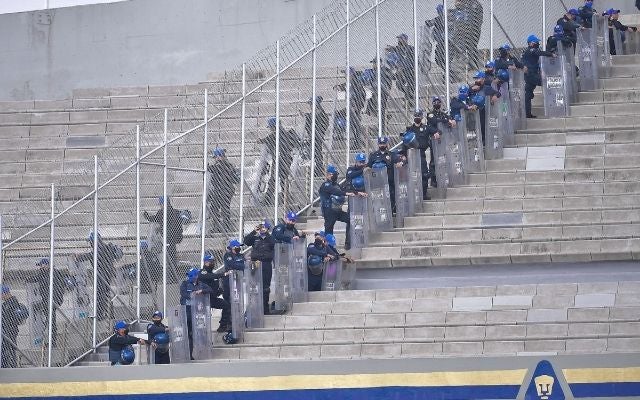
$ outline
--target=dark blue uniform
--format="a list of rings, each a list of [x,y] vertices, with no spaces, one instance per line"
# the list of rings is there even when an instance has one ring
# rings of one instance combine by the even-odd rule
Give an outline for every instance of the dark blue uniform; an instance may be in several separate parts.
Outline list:
[[[345,248],[350,248],[349,232],[350,228],[349,214],[341,209],[346,200],[346,193],[336,181],[327,180],[320,186],[319,191],[321,210],[324,220],[324,228],[325,234],[333,234],[334,226],[337,221],[340,221],[346,223],[346,231]]]
[[[502,56],[496,59],[495,64],[495,70],[505,69],[505,70],[514,65],[518,69],[522,69],[524,66],[520,61],[513,57],[508,55],[506,56]],[[488,82],[489,86],[491,84],[490,80],[486,79],[485,84]]]
[[[461,117],[461,110],[469,110],[471,107],[470,103],[470,99],[468,96],[464,101],[457,97],[453,97],[450,101],[450,113],[452,118],[456,120],[456,116]]]
[[[561,43],[565,48],[569,48],[573,45],[570,39],[563,35],[558,36],[554,35],[548,38],[546,44],[546,51],[553,53],[557,53],[559,43]]]
[[[292,243],[292,238],[297,236],[298,237],[304,237],[305,235],[297,230],[294,224],[289,224],[281,223],[276,226],[273,230],[272,235],[276,243]]]
[[[345,192],[352,193],[360,192],[361,193],[366,191],[364,190],[357,190],[353,187],[352,180],[357,177],[362,177],[364,172],[365,165],[358,166],[354,165],[347,168],[346,175],[346,180],[343,187]]]
[[[268,233],[264,236],[260,236],[260,234],[254,231],[245,236],[244,243],[248,246],[252,246],[251,255],[251,261],[261,261],[263,290],[263,299],[264,313],[269,314],[269,302],[270,288],[272,276],[273,262],[275,246],[276,242],[272,235]]]
[[[188,334],[189,343],[189,347],[191,359],[193,359],[192,351],[193,351],[192,331],[191,304],[191,293],[199,290],[203,290],[201,292],[210,294],[214,292],[209,286],[201,282],[197,282],[196,284],[192,283],[188,280],[186,280],[181,283],[180,290],[180,304],[186,306],[186,314]]]
[[[610,52],[611,55],[617,55],[615,46],[614,35],[621,35],[621,32],[627,31],[628,29],[632,29],[634,32],[637,31],[637,27],[631,27],[624,25],[619,21],[617,19],[613,19],[610,16],[608,20],[609,33],[608,31],[609,36]]]
[[[473,87],[470,91],[470,98],[477,94],[483,95],[487,98],[490,98],[494,96],[501,97],[500,91],[495,90],[492,86],[483,84],[479,90],[474,90]],[[479,109],[481,133],[483,144],[485,143],[486,119],[486,109],[483,107]]]
[[[423,198],[428,199],[427,190],[430,177],[433,185],[431,186],[436,187],[437,183],[435,177],[435,166],[434,162],[433,149],[431,145],[433,136],[437,131],[438,133],[437,123],[443,120],[448,122],[448,115],[446,119],[441,116],[430,112],[427,116],[427,125],[423,124],[418,125],[414,124],[406,128],[406,132],[413,132],[416,136],[420,156],[421,170],[421,177],[423,189]],[[431,162],[427,162],[426,155],[427,148],[429,149],[431,156]],[[403,145],[403,152],[406,154],[407,149]]]
[[[139,339],[133,336],[126,334],[122,336],[116,333],[109,338],[109,360],[112,365],[120,364],[121,354],[122,350],[131,345],[138,343]]]
[[[222,310],[221,318],[219,322],[222,327],[225,328],[231,323],[230,304],[225,300],[218,297],[220,294],[220,289],[219,280],[224,278],[224,273],[214,273],[212,269],[213,265],[209,268],[205,267],[200,272],[198,280],[210,287],[213,291],[210,296],[210,307],[213,308]]]
[[[387,169],[389,190],[391,199],[392,210],[395,214],[396,205],[395,207],[395,181],[394,172],[395,164],[403,160],[401,158],[396,152],[392,152],[388,150],[382,151],[383,150],[379,150],[372,152],[369,156],[367,165],[372,168],[374,164],[385,164]]]
[[[563,29],[565,35],[572,43],[575,47],[577,40],[577,35],[576,30],[582,26],[574,20],[570,19],[565,15],[561,18],[557,20],[556,25],[560,25]]]
[[[324,268],[324,258],[328,256],[328,249],[321,239],[319,241],[309,244],[307,248],[307,257],[314,255],[320,257],[323,261],[323,263],[317,266],[308,266],[308,291],[321,291],[322,287],[322,276]]]
[[[541,50],[537,47],[528,47],[524,52],[522,56],[522,62],[527,67],[527,71],[525,74],[525,109],[527,117],[532,117],[531,110],[531,101],[534,96],[534,89],[541,84],[541,78],[539,58],[542,56],[554,56],[551,52]]]
[[[159,321],[156,323],[152,323],[147,325],[148,342],[151,343],[156,335],[160,333],[168,333],[167,327]],[[155,364],[170,364],[170,357],[168,351],[162,352],[156,349],[155,352]]]
[[[597,13],[597,11],[591,7],[589,7],[583,6],[578,8],[579,13],[578,17],[582,26],[586,28],[592,28],[592,16]]]
[[[433,140],[433,136],[437,133],[441,134],[438,128],[438,123],[448,124],[451,118],[450,118],[449,114],[441,110],[435,110],[435,109],[428,112],[426,116],[427,118],[427,125],[429,129],[428,133],[430,138],[430,141]],[[431,178],[431,187],[437,187],[437,182],[435,172],[435,159],[433,151],[433,146],[429,145],[430,151],[429,173]],[[423,198],[427,199],[426,190],[426,186],[423,182]]]

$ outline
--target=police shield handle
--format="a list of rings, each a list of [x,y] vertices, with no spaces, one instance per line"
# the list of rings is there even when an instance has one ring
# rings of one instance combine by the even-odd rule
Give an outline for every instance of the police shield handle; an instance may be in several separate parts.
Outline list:
[[[247,328],[264,328],[264,315],[263,292],[263,282],[262,261],[246,261],[245,272],[244,276],[245,282],[245,287],[247,292],[246,321]]]

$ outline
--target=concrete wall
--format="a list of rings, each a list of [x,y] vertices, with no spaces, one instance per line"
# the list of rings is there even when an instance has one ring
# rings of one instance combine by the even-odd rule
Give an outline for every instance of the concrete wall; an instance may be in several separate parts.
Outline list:
[[[69,97],[73,88],[131,86],[145,84],[171,84],[197,82],[205,79],[209,71],[220,71],[237,66],[327,5],[331,0],[136,0],[118,3],[90,5],[50,10],[0,15],[0,100],[48,99]]]

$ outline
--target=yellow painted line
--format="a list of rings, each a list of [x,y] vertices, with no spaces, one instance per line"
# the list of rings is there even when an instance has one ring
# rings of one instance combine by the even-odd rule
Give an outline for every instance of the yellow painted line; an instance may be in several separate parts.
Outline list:
[[[564,369],[563,373],[568,383],[583,383],[624,382],[640,382],[640,367],[629,367],[625,368],[594,368],[572,369]]]
[[[387,387],[391,386],[410,387],[512,385],[521,385],[527,370],[519,370],[413,373],[334,375],[306,375],[259,377],[209,377],[174,379],[72,382],[33,383],[18,383],[0,384],[0,394],[9,397],[35,397],[144,394],[158,392],[158,388],[162,388],[162,393],[211,392],[318,389]]]

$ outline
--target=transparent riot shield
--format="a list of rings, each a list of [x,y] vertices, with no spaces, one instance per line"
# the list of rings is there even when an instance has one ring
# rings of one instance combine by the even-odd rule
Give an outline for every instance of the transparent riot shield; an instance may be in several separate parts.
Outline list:
[[[566,89],[569,100],[569,104],[575,103],[577,100],[577,84],[575,62],[574,50],[572,46],[565,46],[562,42],[558,42],[558,55],[565,60],[565,65],[563,71],[563,76],[565,80]]]
[[[369,226],[371,232],[378,232],[391,231],[393,227],[391,203],[388,181],[387,168],[384,167],[380,168],[372,168],[364,172],[368,204]]]
[[[609,27],[609,28],[612,32],[613,41],[613,45],[615,50],[616,55],[626,55],[625,50],[623,45],[622,36],[624,33],[614,27]]]
[[[289,276],[290,276],[291,300],[293,303],[308,302],[308,275],[306,263],[306,241],[301,238],[292,241],[293,250],[291,255]]]
[[[293,247],[291,244],[283,243],[277,243],[275,246],[274,255],[273,278],[272,280],[274,288],[274,300],[275,304],[274,311],[279,312],[284,312],[291,309],[292,304],[289,273],[290,269],[289,265],[292,257]]]
[[[409,179],[409,194],[410,208],[413,212],[413,214],[422,212],[423,193],[421,160],[420,157],[419,149],[412,148],[407,150],[407,156],[410,176]],[[353,222],[351,226],[353,227]],[[352,245],[353,247],[353,240]]]
[[[262,328],[264,324],[263,284],[262,263],[261,261],[246,261],[245,272],[245,287],[247,294],[246,317],[246,324],[248,328]]]
[[[168,325],[170,328],[170,333],[169,335],[171,343],[170,348],[170,358],[172,363],[182,363],[190,361],[187,321],[186,310],[186,306],[179,305],[177,306],[173,306],[167,309],[168,313],[167,314]]]
[[[592,18],[592,25],[594,33],[592,37],[593,46],[597,49],[598,78],[602,78],[609,77],[612,63],[611,62],[611,58],[609,46],[608,23],[606,17],[596,14],[594,14]]]
[[[524,70],[520,69],[510,70],[509,83],[509,94],[510,108],[513,124],[513,130],[519,130],[526,129],[525,93],[525,89]]]
[[[93,269],[91,260],[86,257],[79,256],[68,263],[69,267],[69,271],[74,280],[73,290],[73,294],[75,298],[73,316],[74,324],[87,336],[92,328],[92,322],[90,318],[93,313],[93,296],[92,291],[93,283],[91,278]]]
[[[541,57],[541,68],[543,97],[545,116],[552,118],[555,117],[564,117],[569,115],[569,97],[567,91],[567,82],[564,80],[566,75],[565,70],[566,64],[563,55],[556,57]]]
[[[335,261],[330,261],[325,263],[322,279],[322,291],[333,291],[340,290],[342,285],[342,260]]]
[[[249,178],[249,189],[251,196],[253,206],[262,206],[266,195],[270,189],[268,186],[270,181],[270,177],[273,172],[272,159],[271,155],[270,155],[266,144],[262,144],[260,148],[260,156],[256,158],[253,168],[253,172]]]
[[[212,339],[211,322],[210,295],[205,293],[199,294],[191,293],[191,317],[192,331],[193,353],[194,358],[199,360],[211,358]]]
[[[442,134],[439,139],[432,138],[431,143],[433,150],[435,160],[434,163],[435,173],[438,184],[434,191],[433,195],[438,198],[444,198],[446,195],[446,189],[450,186],[449,171],[449,160],[447,156],[447,143],[448,135]]]
[[[45,346],[47,330],[46,322],[48,313],[48,301],[44,300],[40,291],[39,285],[34,282],[28,282],[26,285],[26,295],[29,306],[29,328],[30,340],[32,348],[39,349]]]
[[[598,79],[597,56],[597,50],[595,46],[595,41],[591,39],[594,34],[594,32],[592,28],[586,29],[577,29],[577,41],[578,63],[580,74],[580,90],[586,91],[595,90],[598,88],[599,83]]]
[[[463,146],[464,165],[467,172],[480,172],[484,171],[484,154],[480,122],[479,110],[462,110],[461,115],[461,120],[457,125]]]
[[[356,269],[356,264],[352,262],[342,262],[342,270],[341,285],[340,290],[352,290],[356,289],[355,281]]]
[[[503,142],[503,146],[512,146],[515,144],[514,127],[513,116],[512,116],[510,96],[510,91],[507,82],[500,85],[499,91],[502,95],[498,100],[499,110],[502,124]]]
[[[625,50],[625,54],[629,55],[636,54],[640,54],[640,31],[634,32],[630,30],[625,31],[626,39],[623,44]]]
[[[459,186],[465,184],[465,174],[464,159],[461,139],[458,133],[458,129],[452,128],[447,124],[440,123],[438,128],[439,128],[445,138],[447,163],[449,184],[448,186]]]
[[[492,104],[491,99],[487,96],[485,103],[485,111],[486,115],[485,124],[485,138],[486,142],[485,147],[485,159],[493,160],[502,158],[504,144],[503,139],[504,125],[501,113],[499,100]]]
[[[232,270],[228,277],[229,281],[231,305],[232,331],[232,337],[236,340],[241,340],[245,326],[244,309],[243,276],[243,271]]]
[[[406,162],[402,167],[394,167],[395,198],[396,206],[396,212],[395,227],[404,227],[404,218],[413,215],[411,208],[410,210],[409,191],[409,179],[410,181],[409,167]]]
[[[367,198],[359,196],[351,196],[348,198],[349,204],[350,232],[351,254],[358,259],[361,255],[361,249],[368,245],[369,223],[367,212]]]

